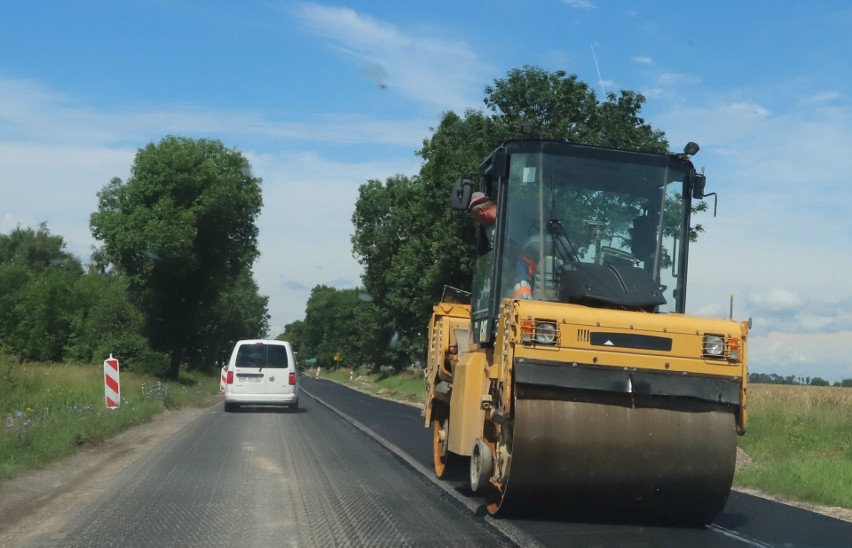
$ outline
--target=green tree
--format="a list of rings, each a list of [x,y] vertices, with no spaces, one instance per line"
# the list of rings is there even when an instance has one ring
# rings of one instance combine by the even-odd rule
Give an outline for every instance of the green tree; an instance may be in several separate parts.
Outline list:
[[[191,356],[204,354],[210,339],[199,341],[199,333],[214,333],[210,325],[216,323],[215,313],[221,305],[220,298],[248,272],[258,255],[256,219],[262,206],[261,180],[251,175],[249,163],[240,152],[226,148],[220,141],[169,136],[138,151],[128,181],[115,178],[98,193],[98,211],[92,214],[90,224],[93,236],[103,243],[100,260],[111,264],[117,272],[127,277],[132,298],[144,315],[146,333],[154,349],[169,355],[168,377],[176,378],[182,362]]]
[[[21,291],[28,285],[33,273],[23,265],[8,264],[0,264],[0,353],[7,353],[19,357],[18,349],[22,346],[18,341],[13,340],[12,336],[18,323],[20,309],[18,305],[21,299]]]
[[[318,285],[313,288],[306,306],[305,320],[301,323],[288,324],[284,335],[294,337],[288,339],[298,350],[302,359],[317,358],[317,363],[323,365],[334,365],[334,355],[343,356],[342,365],[359,365],[371,364],[376,367],[387,359],[388,341],[393,337],[388,327],[382,325],[381,319],[375,316],[376,307],[361,289],[339,289]]]
[[[284,326],[283,332],[276,337],[277,340],[286,341],[290,342],[294,349],[299,352],[302,359],[308,358],[312,356],[301,355],[301,349],[303,346],[303,334],[305,326],[304,320],[296,320],[296,321],[289,323]]]
[[[426,192],[420,180],[399,176],[388,179],[384,185],[377,181],[370,181],[361,187],[353,218],[356,229],[353,238],[353,249],[364,269],[362,280],[368,294],[384,314],[377,314],[377,318],[386,334],[396,332],[405,347],[410,336],[419,337],[425,325],[420,320],[431,311],[432,299],[425,296],[439,293],[448,276],[457,272],[465,263],[453,262],[453,255],[445,253],[440,249],[441,243],[454,236],[460,224],[458,219],[450,216],[443,197]]]
[[[18,227],[6,235],[0,235],[0,342],[4,350],[13,354],[21,361],[33,360],[54,362],[63,361],[65,347],[72,330],[72,320],[77,301],[74,285],[83,274],[82,265],[78,259],[65,250],[65,242],[61,236],[51,234],[43,222],[37,230]]]
[[[398,349],[423,356],[426,344],[425,331],[433,304],[438,301],[445,285],[468,290],[471,282],[473,222],[449,209],[449,197],[453,180],[463,175],[478,172],[481,160],[504,140],[526,137],[521,126],[530,124],[538,137],[641,151],[661,152],[669,149],[663,133],[652,128],[638,115],[646,98],[634,92],[623,91],[618,95],[610,94],[600,103],[591,87],[562,71],[550,73],[533,65],[509,71],[506,77],[485,88],[484,105],[489,112],[467,110],[463,117],[451,112],[444,113],[440,123],[417,153],[423,160],[419,176],[409,178],[398,175],[381,182],[372,180],[361,186],[353,217],[353,252],[364,267],[363,283],[367,292],[373,295],[380,314],[398,335]]]
[[[50,267],[67,266],[82,273],[82,266],[79,260],[72,254],[65,250],[66,244],[61,236],[51,234],[47,227],[46,223],[41,223],[37,230],[18,227],[11,231],[9,235],[0,235],[0,265],[7,265],[11,264],[23,266],[34,271],[40,271]]]
[[[250,338],[261,338],[265,336],[269,328],[267,311],[268,307],[268,297],[259,294],[259,289],[250,272],[245,271],[231,284],[225,288],[214,305],[212,313],[208,318],[208,322],[199,332],[199,341],[205,342],[188,356],[190,366],[198,370],[211,369],[216,364],[224,364],[229,358],[234,345],[238,340]]]
[[[124,369],[154,374],[164,374],[167,363],[166,357],[152,352],[147,339],[142,335],[144,319],[141,313],[128,299],[127,280],[119,275],[104,275],[91,271],[76,281],[75,288],[77,300],[71,323],[71,332],[66,348],[66,358],[87,363],[98,363],[112,355],[120,360]]]
[[[522,68],[510,70],[506,78],[495,80],[494,84],[486,87],[485,105],[492,113],[492,119],[499,128],[498,132],[505,138],[520,138],[522,124],[531,124],[536,136],[545,139],[566,140],[571,142],[649,152],[667,152],[668,145],[663,132],[652,128],[639,114],[646,97],[633,91],[622,90],[619,95],[610,92],[601,103],[592,89],[575,75],[569,75],[560,70],[550,73],[538,67],[526,65]],[[500,138],[493,146],[499,145]]]
[[[82,275],[82,271],[63,268],[47,268],[28,277],[27,283],[19,292],[12,312],[15,322],[8,336],[8,342],[19,359],[27,361],[60,362],[64,360],[64,350],[71,333],[73,312],[76,308],[77,303],[74,285]]]

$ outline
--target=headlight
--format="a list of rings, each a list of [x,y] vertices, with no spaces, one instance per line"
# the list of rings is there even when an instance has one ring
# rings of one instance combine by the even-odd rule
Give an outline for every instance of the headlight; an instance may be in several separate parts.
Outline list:
[[[724,341],[723,337],[714,335],[705,335],[703,342],[703,355],[714,357],[723,357],[725,349]]]
[[[556,325],[549,322],[536,322],[535,338],[537,343],[542,344],[555,344],[557,333]]]
[[[529,319],[521,322],[522,343],[526,346],[535,345],[543,345],[554,346],[559,344],[559,334],[557,324],[552,321],[546,321]]]

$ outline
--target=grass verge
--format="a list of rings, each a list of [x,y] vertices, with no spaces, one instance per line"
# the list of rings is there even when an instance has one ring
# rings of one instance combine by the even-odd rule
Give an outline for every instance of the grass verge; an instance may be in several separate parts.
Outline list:
[[[353,370],[340,368],[336,369],[321,370],[321,377],[381,396],[410,403],[423,404],[425,400],[425,383],[422,370],[407,370],[397,373],[387,369],[375,372],[365,368]],[[315,369],[310,369],[306,374],[310,376],[315,376]]]
[[[839,387],[768,385],[750,384],[749,389],[749,429],[746,435],[738,439],[739,445],[752,460],[752,464],[739,471],[735,478],[735,485],[758,489],[765,492],[806,502],[852,509],[852,389]]]
[[[218,393],[219,378],[197,373],[183,373],[178,382],[168,382],[130,372],[121,371],[121,402],[119,408],[111,411],[105,408],[103,367],[88,365],[60,364],[53,365],[37,364],[16,365],[0,357],[0,439],[0,482],[23,471],[42,466],[54,460],[70,454],[79,446],[98,443],[132,426],[147,422],[156,414],[168,409],[181,408]]]
[[[852,509],[852,400],[852,389],[839,387],[795,386],[751,384],[749,388],[749,428],[746,435],[738,438],[738,444],[751,460],[750,464],[735,474],[734,486],[756,489],[771,495],[815,504]],[[412,403],[424,404],[425,388],[422,371],[405,371],[396,375],[389,372],[372,373],[368,370],[322,369],[322,377],[382,396]],[[310,369],[307,374],[315,377],[315,369]]]

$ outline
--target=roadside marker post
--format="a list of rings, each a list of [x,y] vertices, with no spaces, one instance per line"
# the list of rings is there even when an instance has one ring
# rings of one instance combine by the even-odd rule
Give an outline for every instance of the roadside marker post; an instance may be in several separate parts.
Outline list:
[[[116,409],[119,407],[120,397],[119,362],[110,353],[110,357],[104,361],[105,404],[108,409]]]
[[[225,366],[221,368],[220,377],[220,386],[219,388],[220,392],[224,392],[225,390],[226,381],[227,377],[226,376],[226,372],[227,366]]]

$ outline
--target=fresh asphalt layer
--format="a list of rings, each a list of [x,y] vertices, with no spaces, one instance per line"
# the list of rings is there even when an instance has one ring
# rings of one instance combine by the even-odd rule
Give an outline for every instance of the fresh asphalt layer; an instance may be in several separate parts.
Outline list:
[[[852,524],[805,510],[743,493],[732,491],[724,510],[711,525],[701,528],[684,528],[573,521],[570,516],[538,518],[495,518],[487,516],[482,499],[471,494],[465,483],[463,470],[448,481],[436,479],[432,470],[432,433],[425,425],[420,406],[409,405],[381,398],[329,381],[306,376],[301,379],[303,393],[327,406],[377,441],[462,503],[475,515],[483,517],[519,545],[562,546],[571,545],[694,546],[801,546],[852,547]]]

